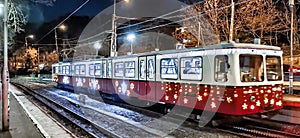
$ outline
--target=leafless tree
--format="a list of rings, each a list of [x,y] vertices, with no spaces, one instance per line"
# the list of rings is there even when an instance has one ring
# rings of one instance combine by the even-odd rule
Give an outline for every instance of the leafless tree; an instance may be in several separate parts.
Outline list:
[[[234,25],[234,36],[235,40],[239,39],[240,42],[253,42],[253,38],[260,38],[263,44],[275,44],[277,41],[277,35],[280,33],[287,33],[289,30],[289,22],[287,22],[288,14],[284,13],[276,8],[272,0],[236,0],[235,6]],[[201,41],[200,45],[207,45],[211,43],[205,43],[206,40],[212,43],[217,43],[221,41],[228,41],[228,38],[230,30],[231,4],[231,0],[206,0],[201,4],[199,4],[189,9],[183,11],[183,14],[189,17],[196,17],[191,20],[187,20],[184,24],[188,29],[189,33],[193,34],[193,39],[190,40],[194,43],[192,44],[198,43],[194,41]],[[205,37],[204,36],[204,40],[201,39],[201,35],[207,35],[209,31],[211,34]],[[207,28],[207,26],[211,26],[211,28]],[[207,23],[202,23],[207,20]],[[212,35],[211,31],[212,32],[216,35]],[[213,36],[215,37],[208,37]]]

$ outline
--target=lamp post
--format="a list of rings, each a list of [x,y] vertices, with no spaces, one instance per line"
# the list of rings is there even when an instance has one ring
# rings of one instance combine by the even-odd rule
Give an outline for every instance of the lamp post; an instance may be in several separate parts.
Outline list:
[[[4,58],[2,79],[2,117],[2,130],[4,131],[8,131],[9,129],[9,113],[8,90],[9,76],[8,67],[8,37],[7,22],[8,10],[8,0],[4,0],[3,9],[3,28],[4,36],[3,34],[4,46]]]
[[[289,2],[291,13],[291,33],[290,40],[291,38],[290,42],[291,40],[290,45],[290,65],[289,80],[289,94],[293,94],[293,70],[292,72],[293,64],[293,32],[294,16],[294,0],[289,0]]]
[[[55,37],[55,43],[57,55],[58,62],[59,60],[59,54],[58,50],[57,37],[57,29],[56,31],[57,28],[63,30],[67,29],[65,28],[67,27],[63,24],[58,26],[57,25],[54,29]]]
[[[113,8],[112,23],[112,28],[111,43],[110,56],[113,57],[117,56],[117,50],[116,52],[117,47],[116,40],[117,36],[116,29],[116,21],[117,17],[116,12],[116,6],[117,0],[114,0]],[[131,0],[124,0],[125,2],[129,2]]]
[[[133,54],[133,50],[132,43],[135,39],[136,38],[134,33],[130,33],[129,35],[128,33],[127,40],[130,41],[130,54]]]
[[[34,37],[34,35],[29,35],[25,37],[25,51],[28,47],[28,42],[27,38],[29,38],[33,39]]]

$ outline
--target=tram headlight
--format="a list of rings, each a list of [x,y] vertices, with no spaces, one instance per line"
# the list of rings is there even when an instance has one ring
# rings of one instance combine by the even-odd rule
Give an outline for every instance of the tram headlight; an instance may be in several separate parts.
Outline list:
[[[255,96],[251,95],[253,96],[250,96],[250,100],[251,102],[255,102],[256,99]]]

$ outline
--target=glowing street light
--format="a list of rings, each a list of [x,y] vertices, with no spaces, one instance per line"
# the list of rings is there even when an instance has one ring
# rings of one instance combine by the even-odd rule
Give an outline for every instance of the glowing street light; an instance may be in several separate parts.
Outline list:
[[[96,56],[98,56],[98,52],[101,47],[102,49],[102,45],[98,42],[96,42],[95,44],[94,42],[94,47],[96,50]]]
[[[112,30],[111,41],[111,45],[110,56],[113,57],[117,56],[117,53],[116,48],[117,50],[116,46],[117,48],[116,43],[116,39],[117,35],[116,30],[116,17],[117,19],[116,10],[116,6],[117,0],[114,0],[113,10],[112,21]],[[123,0],[128,3],[130,0]]]
[[[25,49],[29,48],[28,47],[28,42],[27,38],[29,38],[33,39],[34,37],[34,35],[29,35],[25,37]]]
[[[57,55],[58,62],[59,60],[59,54],[58,50],[57,37],[57,29],[56,31],[57,28],[64,31],[65,29],[66,31],[67,26],[63,24],[62,24],[58,26],[57,25],[54,29],[55,35],[55,43]]]
[[[133,54],[133,50],[132,43],[135,39],[136,37],[134,33],[131,33],[127,35],[127,40],[130,41],[131,45],[130,46],[131,51],[130,49],[130,54]]]

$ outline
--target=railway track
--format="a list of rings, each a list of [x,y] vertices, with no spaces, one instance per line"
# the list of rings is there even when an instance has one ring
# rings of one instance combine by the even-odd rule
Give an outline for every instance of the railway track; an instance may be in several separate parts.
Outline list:
[[[221,131],[226,131],[229,133],[235,134],[239,136],[246,137],[261,137],[280,138],[295,138],[300,137],[300,135],[285,131],[280,128],[285,125],[291,125],[291,123],[287,123],[285,124],[281,121],[277,121],[262,119],[257,118],[253,117],[243,117],[243,118],[242,122],[235,124],[228,124],[219,126],[218,129],[223,130]]]
[[[31,96],[36,100],[41,103],[48,109],[50,109],[53,114],[53,112],[57,115],[59,115],[59,117],[64,119],[66,125],[68,123],[71,123],[73,127],[74,125],[76,130],[78,131],[78,129],[84,133],[79,135],[86,137],[101,137],[106,136],[116,138],[120,138],[122,137],[118,135],[113,132],[110,131],[105,129],[89,120],[83,116],[78,114],[70,109],[67,108],[53,100],[45,96],[39,94],[23,85],[15,83],[11,83],[21,89]]]
[[[86,128],[80,128],[82,129],[88,133],[89,133],[94,137],[99,137],[99,133],[101,134],[101,133],[105,135],[105,136],[117,138],[122,137],[129,137],[138,136],[136,135],[143,137],[159,137],[163,135],[168,135],[161,132],[157,130],[150,129],[141,125],[131,124],[119,118],[114,118],[113,116],[109,116],[109,114],[108,114],[103,113],[95,111],[98,109],[92,109],[86,106],[83,106],[78,102],[73,101],[69,99],[64,99],[67,100],[71,104],[76,106],[86,111],[84,114],[90,116],[95,116],[91,114],[88,114],[92,112],[97,112],[97,116],[99,116],[92,119],[87,119],[89,118],[82,115],[79,115],[71,109],[69,109],[54,100],[43,95],[22,85],[14,83],[14,85],[15,85],[27,91],[36,98],[40,100],[41,102],[44,98],[45,100],[50,102],[46,105],[48,106],[55,105],[59,106],[59,109],[55,109],[53,110],[60,111],[60,113],[67,112],[73,116],[72,118],[83,120],[87,124],[93,124],[89,126],[93,126],[97,128],[90,129],[92,128],[84,129]],[[110,126],[104,123],[100,125],[98,125],[102,122],[99,123],[101,119],[105,121],[113,120],[116,122],[113,124],[117,124],[118,130],[117,132]],[[97,119],[98,123],[94,123]],[[99,132],[96,132],[94,131],[99,130]],[[77,122],[79,121],[75,121],[75,123]],[[92,132],[89,130],[93,130]],[[62,111],[59,110],[64,110]]]
[[[288,137],[291,138],[296,137],[300,137],[300,135],[295,134],[278,130],[278,128],[273,126],[278,126],[282,125],[278,123],[285,123],[283,122],[277,122],[277,125],[274,125],[274,122],[267,120],[261,120],[253,118],[248,117],[244,117],[245,122],[235,125],[236,124],[230,125],[232,124],[226,125],[220,125],[222,126],[216,128],[212,128],[223,132],[232,134],[237,136],[244,137],[267,137],[280,138],[284,138]],[[148,112],[148,110],[144,109],[137,109],[126,104],[121,104],[121,107],[124,107],[131,110],[139,110],[139,112]],[[109,102],[109,104],[114,104],[113,102]],[[290,125],[290,123],[286,122],[286,124]],[[250,125],[252,124],[257,124],[255,125]],[[195,126],[197,125],[193,125],[191,126]],[[120,106],[119,103],[118,106]]]

